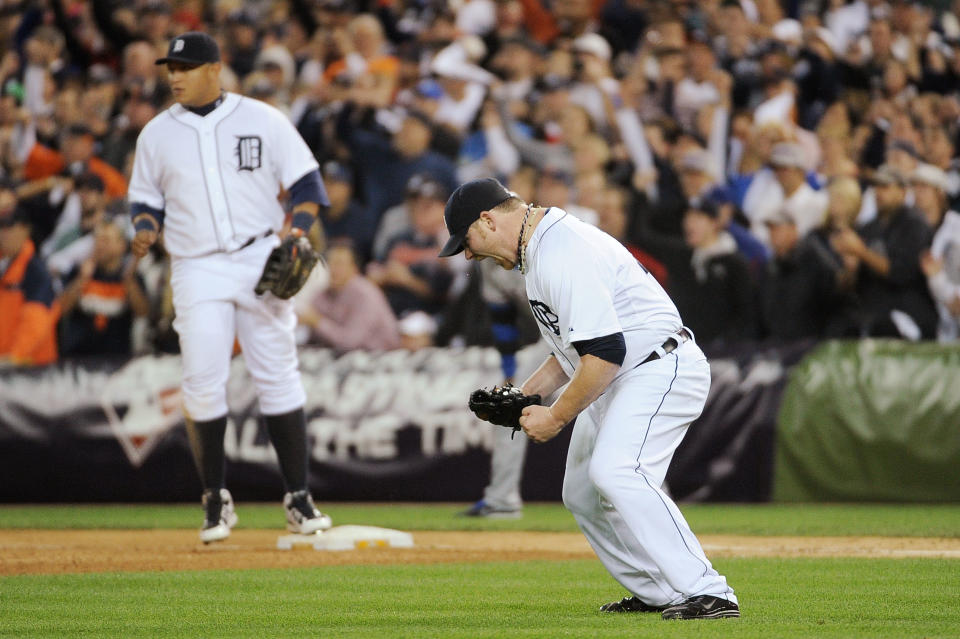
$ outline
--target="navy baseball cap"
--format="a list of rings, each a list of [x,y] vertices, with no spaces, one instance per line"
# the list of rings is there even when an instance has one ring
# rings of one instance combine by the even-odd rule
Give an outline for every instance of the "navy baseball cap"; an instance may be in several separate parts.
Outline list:
[[[514,196],[495,178],[484,178],[465,183],[457,188],[450,196],[446,203],[444,216],[447,229],[451,235],[439,254],[441,258],[455,255],[463,251],[465,238],[469,228],[481,215],[484,211],[488,211]]]
[[[156,60],[156,65],[165,64],[169,62],[178,62],[195,65],[219,62],[221,58],[219,48],[215,40],[208,34],[201,32],[187,32],[172,39],[169,45],[167,56]]]

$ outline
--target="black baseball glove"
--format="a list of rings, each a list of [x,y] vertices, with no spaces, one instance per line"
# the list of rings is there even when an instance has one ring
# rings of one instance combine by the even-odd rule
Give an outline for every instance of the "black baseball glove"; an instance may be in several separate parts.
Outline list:
[[[320,257],[310,244],[306,237],[291,234],[284,238],[279,246],[273,249],[267,260],[262,274],[255,288],[255,292],[259,295],[270,290],[277,298],[288,299],[294,295],[302,288]]]
[[[541,404],[541,395],[526,395],[518,388],[508,383],[489,390],[485,388],[479,389],[471,393],[468,404],[470,409],[481,419],[496,425],[512,428],[515,432],[521,429],[519,422],[523,409],[527,406]]]

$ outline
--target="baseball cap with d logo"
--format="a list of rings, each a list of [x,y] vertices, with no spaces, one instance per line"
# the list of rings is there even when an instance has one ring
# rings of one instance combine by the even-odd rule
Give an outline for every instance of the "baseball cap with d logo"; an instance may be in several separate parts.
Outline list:
[[[465,238],[469,228],[481,215],[484,211],[489,211],[514,196],[495,178],[485,178],[467,182],[456,189],[447,200],[444,216],[447,229],[450,234],[449,239],[439,254],[441,258],[455,255],[463,251]]]
[[[177,62],[194,65],[198,65],[220,61],[220,55],[219,48],[215,40],[207,34],[202,32],[187,32],[172,39],[169,45],[167,56],[156,60],[156,65],[165,64],[169,62]]]

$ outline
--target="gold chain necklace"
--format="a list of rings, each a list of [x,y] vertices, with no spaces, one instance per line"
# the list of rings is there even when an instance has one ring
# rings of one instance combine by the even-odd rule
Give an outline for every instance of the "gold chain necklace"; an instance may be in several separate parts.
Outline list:
[[[526,274],[526,268],[525,251],[523,245],[523,241],[527,226],[527,222],[532,209],[533,204],[529,202],[523,219],[520,233],[518,237],[517,252],[517,262],[522,274]]]

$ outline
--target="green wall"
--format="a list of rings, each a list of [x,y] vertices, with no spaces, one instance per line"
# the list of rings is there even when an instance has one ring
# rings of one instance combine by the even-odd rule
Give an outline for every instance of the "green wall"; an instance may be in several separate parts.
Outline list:
[[[904,501],[915,502],[960,501],[960,346],[883,340],[862,340],[850,342],[828,342],[818,347],[793,369],[781,404],[776,437],[773,501]]]

